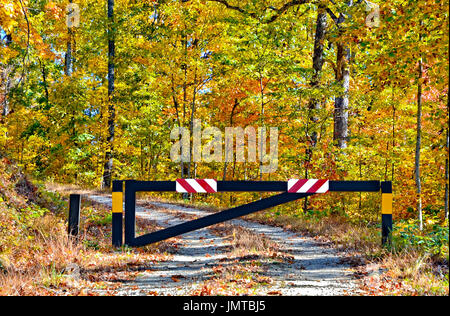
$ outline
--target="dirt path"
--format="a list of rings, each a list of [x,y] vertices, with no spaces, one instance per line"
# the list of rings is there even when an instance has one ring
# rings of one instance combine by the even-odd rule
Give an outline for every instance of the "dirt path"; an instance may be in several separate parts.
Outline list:
[[[311,238],[298,235],[279,228],[236,219],[229,223],[242,227],[256,235],[261,235],[276,243],[278,249],[289,256],[289,260],[278,260],[267,258],[260,262],[261,268],[258,274],[259,278],[263,277],[272,280],[254,289],[252,294],[259,295],[265,295],[269,293],[278,293],[282,295],[353,295],[358,293],[356,280],[353,276],[353,271],[349,265],[342,263],[342,258],[335,250],[323,247]],[[158,263],[152,271],[146,271],[141,274],[133,281],[123,287],[119,294],[128,295],[143,295],[153,292],[159,295],[188,295],[201,287],[203,283],[217,273],[217,267],[223,267],[229,258],[232,247],[230,239],[212,232],[210,227],[181,235],[181,241],[178,245],[178,250],[170,261]],[[162,227],[169,227],[186,221],[193,216],[207,216],[207,211],[165,203],[155,202],[147,202],[152,208],[136,205],[136,216],[152,220]],[[87,197],[96,202],[111,206],[111,198],[103,196],[92,195]]]

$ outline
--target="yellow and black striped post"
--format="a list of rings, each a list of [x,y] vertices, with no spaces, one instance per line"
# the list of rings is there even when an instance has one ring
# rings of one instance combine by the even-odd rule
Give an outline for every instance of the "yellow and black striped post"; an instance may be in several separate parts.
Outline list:
[[[393,206],[392,185],[392,181],[381,182],[382,204],[381,206],[382,220],[382,245],[386,245],[386,244],[390,245],[392,241],[392,228],[393,222],[392,218]]]
[[[113,181],[112,194],[112,245],[116,247],[121,247],[123,243],[123,181],[118,181]]]

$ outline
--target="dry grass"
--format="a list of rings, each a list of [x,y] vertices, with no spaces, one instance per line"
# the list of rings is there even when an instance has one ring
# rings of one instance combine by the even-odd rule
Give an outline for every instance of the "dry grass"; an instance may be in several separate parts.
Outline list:
[[[15,271],[10,271],[8,268],[6,271],[0,274],[0,296],[17,296],[32,295],[36,292],[35,287],[36,279],[40,276],[32,272],[26,273],[19,273]]]
[[[395,280],[401,280],[407,284],[401,294],[420,295],[449,295],[448,280],[448,266],[438,266],[434,264],[432,260],[428,255],[419,253],[415,251],[396,253],[394,253],[384,257],[380,263],[388,270],[387,276]],[[447,282],[443,281],[445,278],[445,274],[447,274]],[[396,290],[392,290],[393,294],[396,294]]]
[[[364,270],[366,265],[374,265],[385,271],[374,283],[372,279],[362,279],[363,288],[369,295],[448,295],[448,262],[444,265],[436,263],[429,255],[411,249],[392,251],[382,247],[378,228],[364,226],[351,223],[343,218],[336,216],[325,217],[318,219],[305,218],[286,215],[281,215],[274,217],[269,217],[264,213],[256,213],[248,216],[248,219],[263,223],[277,226],[310,236],[334,246],[352,256],[351,261],[358,270]]]
[[[58,275],[62,275],[63,271],[69,264],[79,262],[82,246],[78,241],[70,240],[65,232],[61,221],[50,215],[35,219],[32,232],[28,236],[28,238],[24,240],[9,253],[6,268],[0,275],[0,295],[35,295],[42,294],[47,295],[46,286],[53,286],[57,284]]]
[[[46,191],[39,185],[35,185],[22,173],[18,167],[8,160],[0,159],[0,295],[76,295],[83,294],[90,295],[89,291],[99,287],[114,288],[118,286],[117,279],[119,275],[124,280],[133,278],[134,272],[148,268],[152,263],[170,258],[169,251],[171,245],[170,241],[149,247],[137,249],[122,248],[117,250],[111,246],[111,209],[82,199],[80,222],[80,236],[75,239],[67,235],[67,198],[70,193],[91,194],[101,194],[107,191],[53,183],[46,184]],[[158,229],[151,223],[139,223],[143,229]],[[77,278],[72,275],[71,268],[79,272]]]
[[[232,238],[233,255],[241,255],[251,253],[257,254],[263,252],[277,251],[277,244],[272,241],[268,238],[260,234],[257,234],[247,229],[241,228],[242,227],[233,226],[232,231]]]
[[[276,226],[309,236],[314,237],[320,241],[333,244],[336,247],[343,250],[351,250],[371,258],[378,257],[385,251],[381,246],[381,241],[378,237],[377,230],[374,228],[361,225],[351,224],[341,217],[336,216],[324,217],[320,219],[305,219],[301,217],[297,217],[286,215],[281,215],[274,217],[267,217],[265,213],[256,213],[248,216],[248,219],[262,223]]]
[[[151,247],[136,249],[114,249],[111,245],[110,226],[104,218],[111,213],[108,208],[83,200],[81,213],[80,236],[76,239],[67,236],[67,226],[63,218],[50,213],[44,216],[35,218],[30,222],[23,236],[16,235],[15,245],[11,245],[9,252],[3,253],[0,259],[4,267],[0,274],[0,295],[88,295],[95,293],[94,289],[100,286],[113,289],[120,285],[115,279],[132,279],[137,271],[148,269],[154,262],[168,259],[172,243],[168,241]],[[68,267],[75,266],[81,272],[80,279],[68,281],[71,277]],[[141,228],[147,230],[158,229],[152,223],[143,221],[138,223]]]
[[[93,187],[81,187],[77,185],[71,184],[64,184],[53,182],[46,182],[45,185],[46,190],[53,192],[57,192],[63,195],[76,194],[106,194],[112,192],[108,189],[101,189]]]

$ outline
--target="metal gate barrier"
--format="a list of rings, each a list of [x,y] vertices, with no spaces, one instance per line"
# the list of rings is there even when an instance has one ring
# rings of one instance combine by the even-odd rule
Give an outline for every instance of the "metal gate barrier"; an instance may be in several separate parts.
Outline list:
[[[376,181],[342,181],[307,179],[291,179],[287,181],[218,181],[211,179],[178,179],[174,181],[152,181],[118,180],[113,181],[112,196],[112,245],[119,247],[125,245],[135,247],[140,247],[212,225],[226,221],[272,207],[316,194],[322,194],[328,192],[381,192],[382,196],[381,210],[382,218],[382,245],[391,244],[392,222],[392,184],[389,180],[384,182]],[[283,192],[279,194],[193,220],[144,235],[136,237],[135,233],[136,209],[136,192],[168,192],[191,193],[240,192]]]

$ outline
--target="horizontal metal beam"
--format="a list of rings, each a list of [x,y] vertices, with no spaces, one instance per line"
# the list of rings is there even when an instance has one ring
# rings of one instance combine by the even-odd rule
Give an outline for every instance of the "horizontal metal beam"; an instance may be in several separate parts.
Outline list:
[[[376,192],[380,191],[380,181],[330,181],[329,186],[329,191],[340,192]]]
[[[217,181],[217,192],[287,192],[287,181]],[[380,181],[337,181],[331,180],[329,183],[329,191],[340,192],[376,192],[380,191]],[[126,186],[130,188],[130,190],[137,192],[176,192],[176,181],[144,181],[126,180]]]

